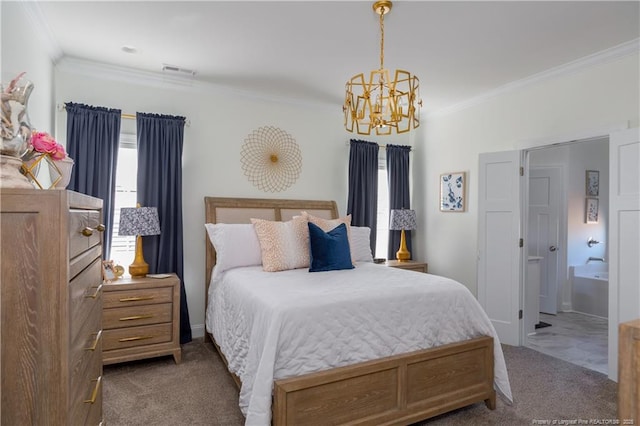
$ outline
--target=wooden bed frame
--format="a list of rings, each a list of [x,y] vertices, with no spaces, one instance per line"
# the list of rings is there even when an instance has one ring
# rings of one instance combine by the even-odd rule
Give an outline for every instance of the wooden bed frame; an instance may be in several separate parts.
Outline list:
[[[460,342],[295,377],[274,381],[272,419],[274,425],[299,425],[315,423],[321,418],[323,424],[376,425],[406,425],[475,403],[484,401],[489,410],[496,408],[496,393],[493,387],[494,369],[493,337],[484,336]],[[337,204],[332,201],[288,200],[205,197],[205,223],[250,223],[250,217],[272,220],[287,220],[305,210],[314,215],[329,218],[338,218]],[[212,268],[215,264],[215,249],[206,237],[206,287],[205,300],[208,305],[208,291]],[[206,336],[211,339],[226,364],[226,359],[211,335]],[[240,379],[233,374],[235,383],[240,386]]]

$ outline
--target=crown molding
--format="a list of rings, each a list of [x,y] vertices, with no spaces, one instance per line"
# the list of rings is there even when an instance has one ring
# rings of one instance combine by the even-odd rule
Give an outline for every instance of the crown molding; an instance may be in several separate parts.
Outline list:
[[[534,85],[546,80],[572,74],[597,66],[612,62],[626,56],[640,52],[640,37],[632,40],[559,66],[504,85],[480,95],[427,114],[427,118],[444,116],[456,112],[481,104],[500,95],[522,88]]]
[[[44,48],[51,60],[54,64],[64,55],[52,31],[50,26],[44,16],[38,2],[36,1],[22,0],[19,3],[27,16],[27,19],[31,22],[28,26],[29,30],[34,32],[40,38],[44,45]]]
[[[71,57],[64,56],[55,64],[58,71],[137,85],[157,88],[172,89],[196,93],[209,92],[218,94],[223,93],[233,96],[239,96],[249,99],[270,102],[275,102],[300,106],[335,110],[336,106],[332,104],[315,102],[307,100],[271,96],[255,91],[249,91],[218,84],[196,80],[190,76],[172,75],[160,72],[147,71]]]

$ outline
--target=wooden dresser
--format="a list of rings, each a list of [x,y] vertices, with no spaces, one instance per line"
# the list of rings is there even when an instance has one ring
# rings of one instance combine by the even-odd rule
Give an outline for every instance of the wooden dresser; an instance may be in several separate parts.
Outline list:
[[[65,190],[0,189],[1,307],[1,425],[98,425],[102,422],[101,297],[102,280],[101,271],[102,237],[102,200]]]
[[[103,314],[104,339],[102,356],[104,365],[165,355],[172,355],[176,363],[181,362],[181,352],[179,331],[180,309],[180,281],[174,273],[165,278],[125,278],[105,283]]]
[[[640,424],[640,319],[623,323],[619,325],[619,348],[618,395],[618,413],[619,419],[622,425],[636,425]]]

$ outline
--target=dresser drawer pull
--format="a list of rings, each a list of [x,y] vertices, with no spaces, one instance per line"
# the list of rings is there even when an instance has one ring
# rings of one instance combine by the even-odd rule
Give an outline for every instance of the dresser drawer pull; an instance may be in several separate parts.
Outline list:
[[[85,348],[85,350],[94,351],[95,351],[96,348],[101,338],[102,334],[102,330],[101,330],[96,333],[92,333],[91,335],[95,335],[95,337],[93,343],[90,347]]]
[[[148,335],[144,336],[136,336],[132,337],[124,338],[119,339],[119,342],[126,342],[133,341],[150,339],[154,337],[156,337],[152,335]]]
[[[101,376],[100,376],[96,379],[92,380],[92,382],[96,382],[95,383],[91,396],[91,398],[87,400],[84,400],[84,403],[94,404],[96,402],[99,390],[101,383]]]
[[[135,297],[128,297],[119,299],[120,302],[128,302],[137,301],[150,300],[154,299],[154,296],[137,296]]]
[[[82,229],[81,234],[86,237],[89,237],[93,235],[94,229],[90,227],[86,227]],[[104,225],[102,224],[98,224],[95,229],[99,232],[104,232],[105,228],[106,229]]]
[[[149,315],[138,315],[134,316],[126,317],[119,318],[119,321],[128,321],[132,320],[147,319],[152,318],[155,316],[151,314],[147,314]]]
[[[95,292],[92,294],[86,295],[87,298],[91,298],[93,299],[97,298],[100,293],[101,290],[103,286],[101,283],[100,285],[95,288]]]

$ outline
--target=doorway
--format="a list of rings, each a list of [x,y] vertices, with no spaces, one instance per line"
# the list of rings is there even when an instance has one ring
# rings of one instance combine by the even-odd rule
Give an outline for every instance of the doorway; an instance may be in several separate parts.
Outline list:
[[[527,206],[528,219],[526,232],[528,255],[540,257],[539,326],[534,332],[526,335],[523,343],[528,347],[575,364],[606,374],[608,361],[608,314],[586,311],[574,301],[589,296],[574,287],[569,267],[582,267],[589,264],[591,259],[607,259],[608,181],[608,137],[569,142],[530,150],[528,160],[529,170]],[[587,170],[598,170],[601,185],[598,197],[601,207],[597,224],[586,224],[585,211],[587,198],[585,178]],[[532,293],[524,291],[524,306],[534,303],[526,298]],[[600,242],[598,246],[588,245],[589,238]]]

